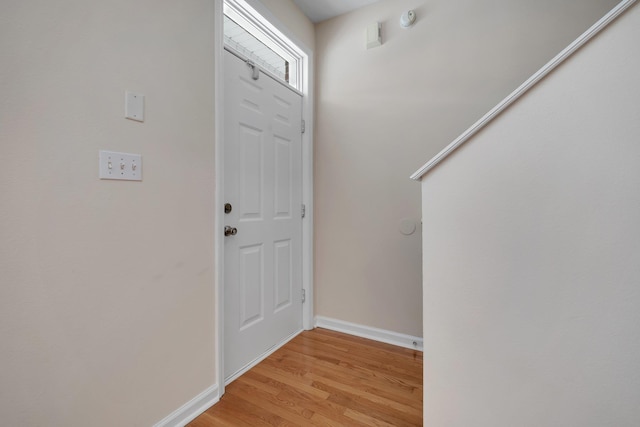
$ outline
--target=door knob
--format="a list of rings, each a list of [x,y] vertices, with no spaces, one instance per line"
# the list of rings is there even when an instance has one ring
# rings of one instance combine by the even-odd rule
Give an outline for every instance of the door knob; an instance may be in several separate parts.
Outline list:
[[[237,233],[237,228],[228,226],[225,226],[224,233],[225,236],[229,236],[231,235],[235,236]]]

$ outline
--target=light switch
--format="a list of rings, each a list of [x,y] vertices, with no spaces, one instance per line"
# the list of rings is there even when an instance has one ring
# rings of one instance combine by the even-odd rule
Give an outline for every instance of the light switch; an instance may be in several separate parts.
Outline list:
[[[141,155],[137,154],[114,152],[101,150],[99,153],[99,179],[106,179],[123,180],[142,181],[142,168]]]
[[[143,122],[144,120],[144,95],[127,91],[125,93],[125,117],[132,120]]]

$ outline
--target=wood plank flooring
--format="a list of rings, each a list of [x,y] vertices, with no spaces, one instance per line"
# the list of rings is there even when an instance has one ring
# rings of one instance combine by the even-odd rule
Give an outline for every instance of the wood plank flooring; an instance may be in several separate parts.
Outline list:
[[[312,331],[303,332],[269,357],[226,387],[225,394],[219,402],[189,424],[190,427],[233,426],[422,426],[422,352],[398,347],[318,328]]]

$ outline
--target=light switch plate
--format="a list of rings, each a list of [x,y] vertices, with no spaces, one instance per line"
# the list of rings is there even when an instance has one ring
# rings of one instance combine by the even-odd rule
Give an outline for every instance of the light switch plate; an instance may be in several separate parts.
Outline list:
[[[381,27],[381,23],[375,22],[377,23],[372,24],[367,27],[366,34],[366,48],[369,49],[377,47],[382,45]]]
[[[144,95],[127,91],[125,93],[125,117],[132,120],[143,122],[144,120]]]
[[[137,154],[114,152],[101,150],[99,153],[99,178],[104,179],[142,181],[142,166],[141,155]]]

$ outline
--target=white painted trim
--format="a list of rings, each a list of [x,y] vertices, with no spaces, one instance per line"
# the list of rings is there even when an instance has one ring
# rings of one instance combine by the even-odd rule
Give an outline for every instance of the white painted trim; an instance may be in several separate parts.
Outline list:
[[[467,141],[499,115],[512,104],[538,83],[542,79],[567,59],[632,5],[637,0],[623,0],[608,13],[532,76],[485,115],[413,174],[410,178],[414,180],[421,180],[423,176],[452,153],[456,149]]]
[[[287,343],[300,334],[303,330],[299,330],[286,338],[279,343],[274,346],[252,361],[250,362],[235,373],[225,379],[225,385],[229,384],[235,380],[265,359],[278,350]]]
[[[329,318],[321,316],[317,316],[315,322],[316,327],[327,329],[348,334],[381,342],[416,350],[423,351],[423,338],[417,337],[395,332],[353,323],[336,319]]]
[[[178,409],[153,426],[154,427],[181,427],[185,426],[212,406],[219,401],[220,397],[218,387],[217,385],[213,385],[198,395]]]
[[[290,37],[284,34],[278,26],[272,20],[259,10],[258,5],[247,0],[224,0],[224,13],[270,49],[281,57],[289,62],[290,67],[295,67],[290,70],[290,80],[289,84],[297,90],[302,90],[303,52]],[[253,10],[267,20],[256,19]]]
[[[215,186],[214,209],[214,254],[215,282],[214,286],[215,310],[214,316],[215,344],[215,377],[219,387],[219,396],[223,395],[225,390],[224,383],[224,261],[224,235],[222,231],[224,226],[224,175],[224,125],[223,70],[224,38],[223,27],[223,0],[215,0],[214,5],[214,27],[215,35],[214,58],[214,86],[215,98],[214,102],[215,150]]]
[[[313,119],[314,115],[314,74],[315,65],[313,54],[308,54],[305,59],[305,72],[303,76],[303,90],[306,96],[303,97],[303,118],[306,124],[306,129],[302,139],[303,173],[303,202],[306,207],[306,215],[302,222],[302,257],[303,261],[302,272],[303,288],[306,293],[306,300],[303,306],[303,328],[308,331],[314,328],[314,253],[314,184],[313,180],[314,172],[313,148],[315,123]]]

